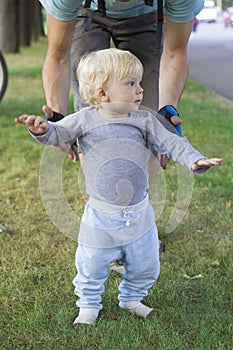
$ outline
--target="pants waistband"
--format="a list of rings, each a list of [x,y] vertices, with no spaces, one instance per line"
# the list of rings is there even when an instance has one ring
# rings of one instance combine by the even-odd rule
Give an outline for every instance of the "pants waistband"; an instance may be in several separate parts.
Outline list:
[[[127,213],[132,213],[140,211],[144,209],[145,209],[148,204],[149,200],[148,199],[148,194],[145,199],[144,199],[140,202],[134,205],[128,206],[119,206],[115,205],[102,201],[96,199],[92,197],[90,197],[87,203],[89,205],[94,208],[105,212],[112,213],[116,213],[120,212]]]

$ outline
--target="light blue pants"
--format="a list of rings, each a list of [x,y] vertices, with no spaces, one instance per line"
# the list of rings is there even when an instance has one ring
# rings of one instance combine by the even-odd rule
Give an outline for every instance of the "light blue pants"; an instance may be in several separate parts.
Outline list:
[[[95,248],[86,246],[80,243],[77,249],[75,262],[78,273],[73,281],[75,288],[75,293],[79,298],[76,305],[83,308],[90,307],[102,309],[101,300],[101,296],[104,291],[104,284],[108,276],[108,272],[111,262],[115,260],[121,260],[124,266],[126,271],[123,276],[122,281],[119,286],[120,293],[118,297],[119,301],[140,301],[147,295],[149,290],[158,278],[160,269],[159,254],[159,245],[157,228],[155,224],[148,232],[136,240],[123,246],[107,248]]]

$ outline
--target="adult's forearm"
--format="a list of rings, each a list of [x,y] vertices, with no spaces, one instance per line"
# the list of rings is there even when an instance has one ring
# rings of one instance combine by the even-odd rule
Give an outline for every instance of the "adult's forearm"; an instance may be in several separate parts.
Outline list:
[[[68,102],[70,87],[70,63],[69,56],[65,59],[60,60],[51,56],[48,51],[44,64],[42,75],[44,91],[47,105],[55,111],[65,115],[67,114]]]
[[[159,90],[159,109],[166,105],[173,105],[176,109],[178,106],[178,104],[183,92],[185,84],[187,79],[189,66],[187,54],[186,52],[178,50],[172,54],[164,54],[161,59],[160,71]]]
[[[47,13],[48,46],[48,49],[44,63],[42,77],[46,103],[53,111],[66,115],[67,113],[68,100],[70,88],[71,67],[70,60],[70,50],[76,19],[67,22],[58,20]]]
[[[159,109],[166,105],[172,105],[177,108],[180,99],[187,79],[189,66],[188,59],[188,55],[187,50],[189,38],[192,31],[193,20],[186,23],[182,23],[180,24],[171,22],[167,19],[163,52],[161,59],[160,65],[159,88]]]

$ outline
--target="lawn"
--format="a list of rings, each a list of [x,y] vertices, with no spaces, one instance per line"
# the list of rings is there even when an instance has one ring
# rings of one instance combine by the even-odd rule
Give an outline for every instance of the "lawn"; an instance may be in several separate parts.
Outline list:
[[[46,39],[42,39],[30,48],[23,49],[20,54],[6,56],[9,72],[9,86],[0,107],[0,152],[1,156],[0,171],[0,305],[0,350],[25,349],[70,350],[232,350],[233,318],[233,304],[232,300],[233,272],[232,246],[233,236],[233,141],[233,105],[199,84],[188,81],[179,109],[183,121],[183,133],[201,152],[210,157],[224,157],[224,162],[221,167],[212,169],[204,175],[193,176],[171,162],[166,171],[160,171],[151,191],[151,199],[154,205],[160,237],[165,245],[165,252],[161,253],[161,275],[144,302],[158,309],[158,316],[153,319],[143,320],[119,310],[117,303],[118,285],[122,277],[111,270],[103,297],[104,308],[96,325],[87,330],[73,329],[72,323],[77,314],[72,282],[75,275],[74,258],[76,247],[75,236],[76,224],[81,216],[85,201],[82,183],[82,174],[78,163],[73,163],[59,151],[50,152],[31,138],[23,126],[14,124],[15,117],[23,113],[40,114],[44,99],[41,82],[41,69],[46,49]],[[54,206],[60,210],[64,203],[63,212],[69,215],[61,220],[54,219]],[[68,107],[72,112],[72,93]],[[45,167],[47,161],[52,166]]]

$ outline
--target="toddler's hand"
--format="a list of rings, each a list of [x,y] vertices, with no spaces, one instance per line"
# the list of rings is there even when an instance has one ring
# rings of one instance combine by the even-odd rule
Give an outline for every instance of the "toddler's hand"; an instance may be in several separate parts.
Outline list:
[[[43,118],[39,116],[30,115],[23,115],[18,118],[15,119],[16,122],[22,124],[23,124],[28,127],[28,128],[33,134],[37,135],[41,135],[47,132],[49,128],[49,125],[47,121]]]
[[[192,166],[192,170],[195,171],[200,170],[204,170],[212,167],[213,166],[218,166],[222,164],[223,159],[221,158],[204,158],[199,160],[195,163]]]

